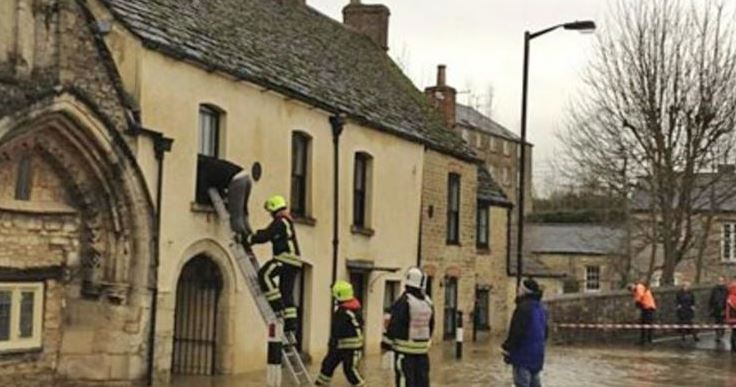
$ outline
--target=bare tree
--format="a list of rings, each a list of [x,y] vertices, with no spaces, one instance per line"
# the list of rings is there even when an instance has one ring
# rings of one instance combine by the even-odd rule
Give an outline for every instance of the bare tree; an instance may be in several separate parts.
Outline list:
[[[585,76],[586,91],[573,105],[570,125],[561,137],[578,172],[601,180],[625,197],[630,198],[638,209],[649,211],[650,216],[643,217],[649,224],[651,242],[662,249],[662,284],[673,284],[676,266],[696,247],[696,214],[720,176],[716,173],[703,174],[713,169],[715,160],[723,160],[733,145],[736,116],[736,48],[734,43],[733,12],[717,1],[653,0],[649,1],[621,1],[613,8],[603,34],[598,35],[594,58]]]

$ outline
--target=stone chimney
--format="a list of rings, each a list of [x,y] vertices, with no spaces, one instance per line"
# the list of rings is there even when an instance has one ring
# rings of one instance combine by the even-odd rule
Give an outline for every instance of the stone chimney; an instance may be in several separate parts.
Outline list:
[[[456,90],[446,84],[446,65],[438,65],[437,80],[436,85],[425,89],[425,93],[429,100],[431,105],[439,110],[448,128],[454,128],[456,121]]]
[[[366,35],[384,50],[388,50],[388,32],[390,11],[386,6],[378,4],[362,4],[360,0],[350,0],[350,4],[343,8],[343,21],[345,25],[349,26]]]

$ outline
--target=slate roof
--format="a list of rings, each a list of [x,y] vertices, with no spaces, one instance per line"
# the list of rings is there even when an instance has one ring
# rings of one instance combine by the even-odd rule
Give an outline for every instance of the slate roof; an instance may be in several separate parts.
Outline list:
[[[500,186],[492,177],[490,173],[484,165],[478,165],[477,169],[478,175],[477,180],[478,178],[477,196],[478,200],[487,202],[503,206],[511,207],[512,203],[508,199],[506,195]]]
[[[611,255],[620,252],[623,246],[625,235],[625,229],[606,225],[588,224],[531,224],[526,227],[525,242],[527,251],[532,253],[594,255]]]
[[[181,60],[192,61],[210,70],[222,71],[331,112],[343,112],[358,123],[395,134],[465,160],[475,160],[474,154],[457,134],[445,128],[438,114],[428,103],[425,97],[402,72],[385,52],[366,36],[332,19],[309,7],[286,5],[274,0],[102,0],[117,19],[150,48]]]
[[[458,125],[472,128],[494,135],[515,141],[520,141],[520,137],[492,119],[472,107],[460,104],[456,104],[456,121]]]
[[[544,264],[540,258],[532,255],[525,255],[523,258],[523,273],[525,277],[563,278],[568,274],[560,270],[555,270]],[[516,255],[512,254],[509,264],[509,276],[515,276],[517,272],[517,266]]]
[[[695,182],[695,189],[693,195],[693,204],[696,212],[701,211],[705,212],[714,210],[717,212],[736,212],[736,175],[733,171],[725,173],[699,173],[696,177]],[[648,212],[651,208],[650,194],[639,186],[632,195],[631,204],[634,211]]]

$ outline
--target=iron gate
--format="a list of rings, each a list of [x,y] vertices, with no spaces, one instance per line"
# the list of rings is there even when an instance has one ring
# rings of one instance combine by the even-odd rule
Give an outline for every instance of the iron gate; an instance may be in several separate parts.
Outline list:
[[[183,267],[177,287],[175,314],[174,341],[172,360],[172,372],[178,374],[212,375],[215,370],[218,305],[219,297],[222,287],[222,280],[220,271],[216,264],[209,258],[204,256],[196,256]]]

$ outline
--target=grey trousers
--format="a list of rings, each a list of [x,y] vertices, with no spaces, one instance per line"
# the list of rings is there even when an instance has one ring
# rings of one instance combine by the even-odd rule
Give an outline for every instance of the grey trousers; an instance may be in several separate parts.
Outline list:
[[[235,175],[231,181],[228,188],[228,211],[230,215],[230,224],[233,231],[239,234],[251,234],[252,230],[248,222],[247,204],[252,186],[252,181],[245,171],[242,171]]]

